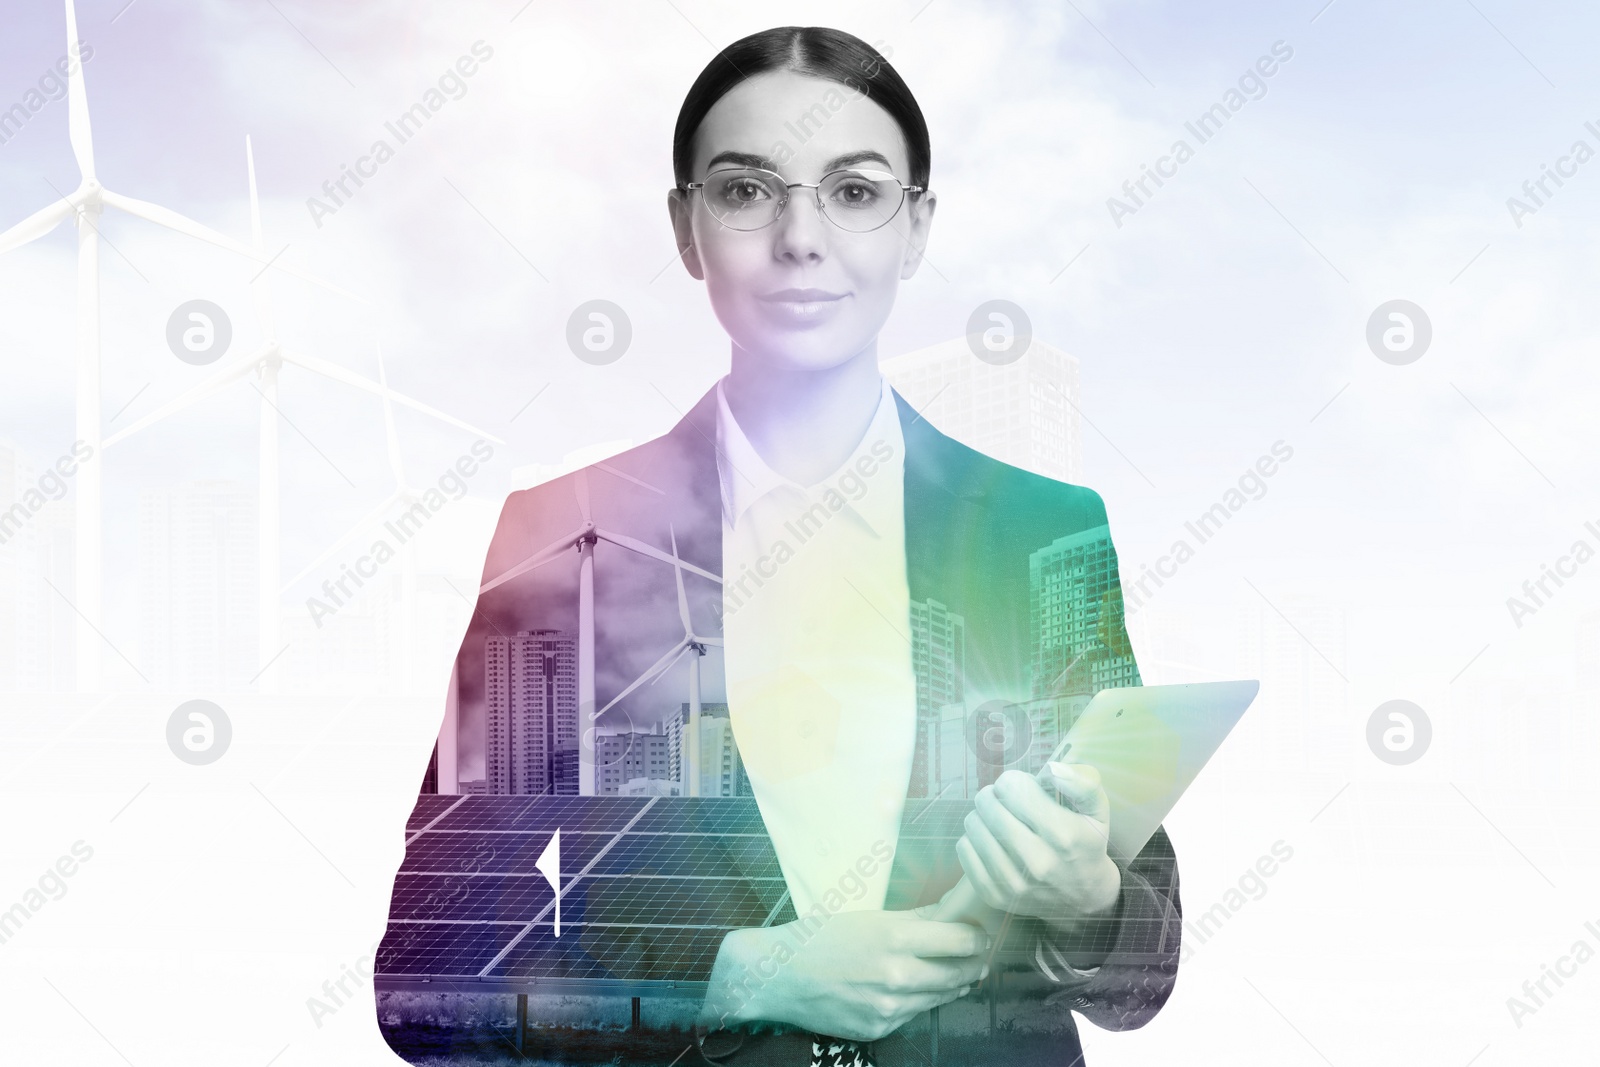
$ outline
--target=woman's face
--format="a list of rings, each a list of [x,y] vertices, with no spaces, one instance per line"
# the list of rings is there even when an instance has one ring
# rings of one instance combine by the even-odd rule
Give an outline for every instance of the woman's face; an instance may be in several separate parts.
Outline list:
[[[780,218],[760,230],[736,230],[720,224],[705,204],[703,190],[669,192],[669,208],[682,257],[691,275],[706,282],[714,311],[737,348],[762,361],[780,361],[795,369],[828,370],[864,353],[876,357],[876,339],[893,306],[899,280],[911,277],[919,265],[935,204],[931,193],[905,200],[885,225],[865,233],[842,229],[818,213],[816,190],[795,188]],[[704,117],[696,138],[691,181],[703,181],[710,172],[731,167],[757,167],[777,173],[787,182],[816,182],[831,171],[854,167],[890,172],[904,184],[911,184],[907,149],[899,126],[882,107],[839,82],[778,70],[749,78],[724,95]]]

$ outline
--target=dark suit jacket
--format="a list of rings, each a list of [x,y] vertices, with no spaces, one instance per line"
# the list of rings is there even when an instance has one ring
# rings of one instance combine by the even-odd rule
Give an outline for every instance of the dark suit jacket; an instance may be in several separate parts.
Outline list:
[[[1063,537],[1106,525],[1104,503],[1094,491],[1016,469],[962,445],[935,429],[895,393],[906,447],[904,486],[907,575],[912,603],[933,599],[965,618],[967,692],[1017,701],[1035,694],[1028,555]],[[666,550],[675,535],[679,557],[714,574],[720,573],[722,517],[716,449],[716,396],[713,388],[665,435],[583,470],[510,496],[487,555],[483,579],[492,579],[582,525],[578,496],[587,494],[593,523]],[[1007,991],[1044,999],[1059,1016],[1060,1030],[1030,1063],[1081,1063],[1073,1010],[1106,1029],[1136,1028],[1154,1016],[1169,995],[1176,977],[1181,919],[1175,856],[1164,830],[1158,830],[1143,852],[1124,868],[1119,912],[1086,946],[1105,961],[1092,979],[1008,979]],[[595,555],[596,695],[602,708],[682,636],[672,567],[603,541]],[[481,595],[458,659],[461,743],[464,761],[474,761],[484,721],[484,640],[490,634],[538,628],[576,629],[576,558],[550,563]],[[703,636],[720,635],[721,588],[692,574],[685,580],[695,629]],[[625,727],[674,709],[681,696],[664,680],[648,689],[655,708],[631,700],[607,716],[606,725]],[[937,900],[961,873],[952,856],[913,879],[918,889],[887,905],[901,908]],[[806,1062],[791,1039],[757,1037],[721,1063]],[[1110,559],[1110,595],[1099,608],[1101,641],[1131,656],[1123,626],[1114,550]],[[704,700],[722,700],[721,656],[715,650],[702,661]],[[880,1063],[897,1062],[892,1042],[878,1042]]]

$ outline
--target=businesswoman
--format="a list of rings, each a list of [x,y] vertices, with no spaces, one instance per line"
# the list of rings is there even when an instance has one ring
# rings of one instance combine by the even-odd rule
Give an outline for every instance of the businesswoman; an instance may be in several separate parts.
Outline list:
[[[590,509],[590,483],[606,486],[608,514],[592,521],[675,551],[721,579],[713,601],[687,607],[682,625],[693,656],[721,644],[720,668],[731,730],[787,891],[785,901],[711,947],[697,1055],[721,1063],[922,1063],[923,1052],[885,1039],[920,1014],[962,999],[997,966],[996,946],[1021,937],[1030,967],[1005,987],[1056,1009],[1055,1031],[1007,1054],[1013,1063],[1081,1063],[1071,1008],[1109,1029],[1139,1026],[1157,1011],[1171,990],[1178,949],[1177,869],[1164,831],[1126,868],[1106,856],[1108,803],[1090,767],[1061,768],[1048,789],[1031,775],[1007,769],[977,791],[953,857],[923,855],[905,825],[944,786],[928,726],[920,719],[914,614],[936,605],[965,619],[965,695],[1027,699],[1046,665],[1030,636],[1029,556],[1065,537],[1102,537],[1106,513],[1096,493],[1002,465],[938,433],[883,381],[877,343],[901,284],[917,274],[935,217],[928,129],[911,91],[876,48],[837,29],[786,27],[760,32],[726,47],[693,82],[676,121],[667,209],[684,268],[705,285],[712,309],[731,340],[731,369],[668,434],[579,474],[512,495],[488,555],[485,589],[457,667],[464,680],[481,676],[488,635],[570,625],[571,587],[527,585],[567,580],[526,552],[564,533],[576,499]],[[674,595],[658,562],[618,551],[595,568],[596,614]],[[653,646],[599,627],[595,655],[626,679],[656,655]],[[958,914],[940,901],[963,874],[982,902]],[[538,930],[493,958],[484,973],[538,953]],[[996,167],[996,196],[1038,196],[1037,188]],[[1120,615],[1108,615],[1100,627],[1126,648]],[[1115,558],[1103,533],[1116,598]]]

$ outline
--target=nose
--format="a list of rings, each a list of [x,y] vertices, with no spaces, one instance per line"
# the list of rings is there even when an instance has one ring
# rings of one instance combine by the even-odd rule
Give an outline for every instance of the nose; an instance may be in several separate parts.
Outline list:
[[[790,198],[778,220],[773,224],[774,238],[774,255],[778,258],[800,263],[818,263],[827,255],[830,224],[824,219],[815,190],[799,188],[791,190]]]

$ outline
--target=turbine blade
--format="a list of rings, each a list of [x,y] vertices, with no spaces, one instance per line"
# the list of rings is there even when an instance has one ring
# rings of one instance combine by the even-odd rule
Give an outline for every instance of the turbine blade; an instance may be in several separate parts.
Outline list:
[[[692,635],[692,628],[683,577],[681,560],[679,559],[675,536],[675,529],[669,523],[669,532],[671,539],[674,573],[680,618],[686,635]]]
[[[662,496],[666,495],[665,491],[658,488],[613,467],[603,462],[598,462],[591,465],[597,468],[648,490]]]
[[[391,398],[388,390],[385,366],[383,360],[380,340],[377,347],[377,354],[379,374],[379,383],[384,391],[382,398],[386,435],[386,440],[389,462],[397,484],[403,486],[405,483],[393,415]]]
[[[569,535],[530,556],[493,579],[480,586],[480,594],[485,593],[513,579],[531,571],[557,558],[564,552],[570,550],[586,529],[581,527]]]
[[[592,522],[591,505],[586,471],[580,468],[576,473],[574,481],[574,490],[582,518],[585,523]]]
[[[245,377],[259,365],[263,350],[232,366],[219,370],[203,381],[119,431],[107,437],[102,443],[102,448],[108,448],[154,424],[213,395],[234,382]]]
[[[245,139],[252,234],[252,242],[258,253],[265,253],[256,174],[251,139],[248,134]],[[266,271],[262,271],[251,283],[253,302],[264,340],[276,337],[271,308],[269,282]]]
[[[602,715],[645,683],[652,680],[667,669],[671,664],[688,646],[688,642],[685,638],[676,644],[632,683],[596,713],[596,718]]]
[[[687,642],[687,637],[683,646],[670,662],[665,665],[655,676],[649,684],[652,686],[662,678],[683,656],[691,651],[691,647]]]
[[[391,495],[369,513],[284,585],[279,593],[286,592],[321,567],[329,558],[342,549],[384,516],[393,505],[404,498],[405,493],[398,491]]]
[[[319,358],[284,352],[281,357],[286,361],[323,376],[382,397],[387,396],[399,403],[483,438],[502,443],[502,439],[483,431],[427,405],[385,387],[341,366]]]
[[[718,583],[722,582],[721,577],[663,552],[633,537],[597,528],[594,533],[600,538],[671,565],[681,565],[684,569]]]
[[[75,209],[67,200],[59,200],[29,216],[0,235],[0,255],[46,235],[64,220],[74,215]]]
[[[95,177],[95,172],[89,116],[74,4],[72,0],[66,0],[66,11],[69,72],[68,77],[68,115],[70,144],[82,178],[91,179]]]
[[[724,641],[719,638],[704,637],[696,635],[695,640],[702,644],[718,647],[723,647]]]
[[[259,251],[169,209],[107,190],[101,190],[102,202],[134,216],[238,254],[313,284],[358,303],[366,304],[365,300],[340,287],[315,276],[277,262],[264,251]]]

